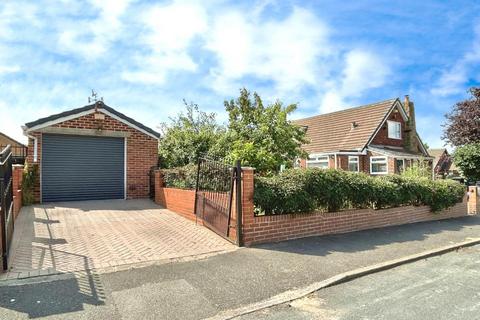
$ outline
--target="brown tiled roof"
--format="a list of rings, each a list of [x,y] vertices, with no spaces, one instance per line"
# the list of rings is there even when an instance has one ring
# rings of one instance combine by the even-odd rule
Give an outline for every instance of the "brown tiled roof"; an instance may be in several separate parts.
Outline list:
[[[303,147],[309,153],[316,153],[338,151],[360,150],[364,148],[369,140],[383,120],[397,99],[391,99],[380,102],[326,114],[319,115],[294,121],[296,124],[307,127],[307,137],[311,142]],[[352,130],[352,122],[355,122],[356,127]]]
[[[428,149],[428,151],[429,155],[435,158],[433,162],[433,167],[435,167],[438,163],[442,154],[447,150],[444,148],[440,148],[442,149]]]
[[[25,144],[18,141],[12,138],[1,132],[0,131],[0,136],[2,136],[6,139],[11,141],[19,145],[20,146],[26,146]]]

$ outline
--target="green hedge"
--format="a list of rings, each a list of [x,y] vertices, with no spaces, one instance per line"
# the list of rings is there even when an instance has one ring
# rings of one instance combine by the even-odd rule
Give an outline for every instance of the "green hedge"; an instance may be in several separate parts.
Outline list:
[[[162,169],[161,171],[163,175],[164,186],[170,188],[191,189],[195,189],[196,185],[197,166],[193,164],[187,165],[183,167],[170,169]]]
[[[439,180],[435,181],[425,178],[414,178],[395,175],[378,177],[372,177],[365,174],[329,169],[330,170],[312,169],[298,170],[292,169],[271,177],[255,177],[255,188],[254,201],[257,211],[263,214],[280,214],[310,212],[316,210],[321,210],[332,212],[344,209],[352,209],[371,208],[376,209],[394,207],[406,205],[428,205],[433,212],[450,207],[457,203],[461,202],[466,191],[464,186],[452,180]]]

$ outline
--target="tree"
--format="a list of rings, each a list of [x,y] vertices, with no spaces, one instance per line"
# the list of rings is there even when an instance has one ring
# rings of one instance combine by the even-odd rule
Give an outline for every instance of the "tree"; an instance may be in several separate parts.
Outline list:
[[[472,96],[471,98],[457,103],[453,108],[452,112],[446,115],[447,121],[444,127],[444,133],[443,137],[446,141],[455,146],[459,146],[470,143],[475,143],[480,141],[480,88],[472,87],[469,91]]]
[[[454,162],[458,168],[462,171],[463,175],[469,180],[474,181],[480,181],[480,142],[477,142],[458,147],[457,148],[454,153]]]
[[[195,163],[199,156],[208,155],[215,157],[225,157],[225,149],[218,146],[219,141],[224,141],[225,129],[216,122],[216,117],[215,113],[207,113],[199,110],[198,105],[192,103],[188,104],[184,101],[186,112],[179,113],[177,117],[170,118],[170,124],[164,123],[161,124],[161,140],[159,146],[159,155],[161,159],[160,163],[162,167],[167,168],[183,166],[190,163]]]
[[[240,96],[235,100],[225,101],[225,108],[229,115],[227,138],[231,143],[228,154],[230,160],[241,160],[242,164],[254,167],[261,173],[277,172],[281,165],[291,166],[296,158],[307,156],[300,146],[307,142],[305,129],[290,122],[287,118],[296,108],[296,103],[285,106],[279,101],[266,106],[256,92],[252,94],[244,88],[240,91]]]

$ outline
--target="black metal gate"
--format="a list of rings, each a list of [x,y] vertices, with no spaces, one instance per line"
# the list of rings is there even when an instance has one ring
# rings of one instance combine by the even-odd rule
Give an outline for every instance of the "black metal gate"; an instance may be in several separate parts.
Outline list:
[[[12,162],[13,160],[11,147],[10,145],[0,151],[0,220],[2,239],[2,258],[3,270],[7,270],[8,266],[8,256],[10,244],[12,238],[14,225],[13,210],[13,192],[12,169]]]
[[[241,221],[241,204],[240,200],[241,190],[241,167],[238,161],[236,167],[231,166],[221,161],[204,158],[200,158],[198,162],[195,203],[195,215],[203,220],[204,225],[230,241],[235,242],[241,246],[241,230],[239,221]],[[235,227],[236,231],[235,240],[232,239],[230,229]],[[234,191],[236,191],[236,196],[234,197]],[[232,215],[235,211],[235,216]],[[234,204],[234,198],[236,199]]]

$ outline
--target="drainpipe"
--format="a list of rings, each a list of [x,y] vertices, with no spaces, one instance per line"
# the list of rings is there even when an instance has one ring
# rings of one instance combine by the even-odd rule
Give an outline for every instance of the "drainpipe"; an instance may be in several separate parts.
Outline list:
[[[337,153],[334,154],[335,164],[335,169],[339,168],[338,167],[337,160]]]
[[[38,159],[38,138],[34,136],[27,133],[26,129],[27,129],[26,127],[22,127],[24,131],[24,135],[28,137],[29,138],[34,140],[34,149],[33,162],[36,163]]]

